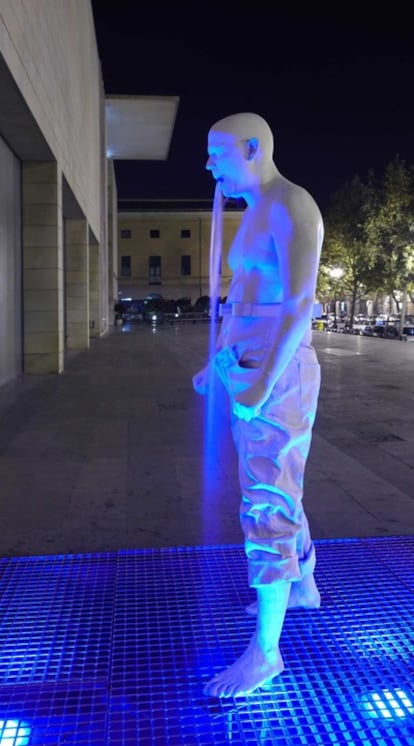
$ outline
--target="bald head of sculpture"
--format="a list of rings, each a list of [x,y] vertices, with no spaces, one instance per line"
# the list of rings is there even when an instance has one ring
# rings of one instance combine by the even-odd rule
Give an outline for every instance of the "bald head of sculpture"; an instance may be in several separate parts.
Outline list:
[[[228,197],[248,197],[250,193],[272,180],[278,172],[273,160],[274,140],[272,130],[264,118],[257,114],[246,112],[225,117],[217,122],[210,128],[208,136],[208,157],[206,168],[221,185],[224,195]]]

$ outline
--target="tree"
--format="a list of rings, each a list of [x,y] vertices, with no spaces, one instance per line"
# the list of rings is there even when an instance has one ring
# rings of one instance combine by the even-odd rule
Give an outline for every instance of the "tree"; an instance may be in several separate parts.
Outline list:
[[[380,189],[378,209],[373,217],[370,229],[371,238],[378,246],[376,274],[382,277],[382,289],[389,295],[393,297],[399,310],[401,297],[405,298],[407,292],[414,290],[414,169],[396,155],[386,168]]]
[[[351,300],[350,325],[352,329],[356,303],[369,290],[374,289],[375,282],[373,270],[377,262],[377,249],[371,229],[377,205],[377,192],[373,172],[369,172],[366,184],[356,175],[334,194],[325,217],[325,234],[324,247],[321,259],[321,269],[318,280],[318,291],[322,297],[328,292],[336,296],[335,288],[349,294]],[[334,267],[344,270],[340,281],[334,281]]]

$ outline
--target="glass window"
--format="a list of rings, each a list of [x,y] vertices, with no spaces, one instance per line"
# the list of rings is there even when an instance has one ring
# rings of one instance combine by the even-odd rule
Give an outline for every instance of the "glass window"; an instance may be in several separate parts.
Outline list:
[[[129,229],[121,229],[121,231],[120,235],[121,239],[130,239],[131,237],[131,230]]]
[[[181,258],[181,275],[191,275],[191,255],[182,255]]]
[[[150,232],[150,238],[159,238],[160,236],[160,230],[158,229],[151,229]]]
[[[191,236],[191,230],[189,229],[181,229],[181,237],[184,238],[190,238]]]
[[[161,284],[161,256],[149,256],[149,285],[156,285]]]
[[[131,276],[131,257],[129,256],[121,256],[121,276]]]

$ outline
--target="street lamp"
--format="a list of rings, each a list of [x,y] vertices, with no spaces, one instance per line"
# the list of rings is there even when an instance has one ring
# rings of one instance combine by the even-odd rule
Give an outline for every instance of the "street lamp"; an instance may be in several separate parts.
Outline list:
[[[344,274],[344,270],[340,267],[335,267],[328,270],[329,274],[332,279],[334,283],[334,328],[337,329],[337,309],[336,311],[337,303],[337,286],[338,282]]]

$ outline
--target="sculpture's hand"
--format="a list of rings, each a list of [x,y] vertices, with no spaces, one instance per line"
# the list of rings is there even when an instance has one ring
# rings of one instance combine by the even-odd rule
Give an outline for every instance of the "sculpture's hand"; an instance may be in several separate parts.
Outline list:
[[[235,400],[233,403],[233,412],[235,416],[247,422],[251,421],[255,417],[259,416],[260,412],[260,407],[251,407],[241,404]]]
[[[247,388],[234,394],[232,398],[233,407],[233,413],[239,418],[248,421],[260,415],[261,409],[269,397],[270,393],[267,389],[261,377],[257,378],[257,369],[255,379]]]
[[[193,381],[193,387],[196,392],[201,395],[206,395],[208,391],[209,382],[210,374],[210,366],[208,365],[193,376],[192,383]]]

